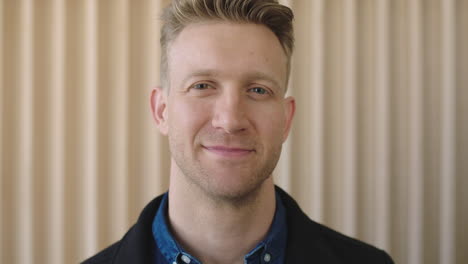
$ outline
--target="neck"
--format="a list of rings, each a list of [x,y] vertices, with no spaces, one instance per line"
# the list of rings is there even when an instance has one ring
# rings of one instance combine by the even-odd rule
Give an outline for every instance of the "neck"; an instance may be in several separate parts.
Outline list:
[[[196,257],[205,264],[222,263],[243,263],[243,257],[259,243],[266,235],[273,220],[276,204],[274,186],[271,177],[264,181],[257,191],[243,201],[234,203],[224,200],[216,200],[208,196],[188,182],[182,173],[171,173],[171,179],[169,195],[169,221],[174,235],[178,242],[192,255]]]

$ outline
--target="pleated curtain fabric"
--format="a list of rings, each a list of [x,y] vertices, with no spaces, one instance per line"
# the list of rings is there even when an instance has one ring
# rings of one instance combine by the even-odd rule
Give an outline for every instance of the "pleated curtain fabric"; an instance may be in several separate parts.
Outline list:
[[[290,0],[281,2],[294,9],[296,45],[289,91],[297,99],[297,111],[291,136],[284,145],[282,156],[274,174],[275,182],[293,195],[310,217],[333,228],[387,250],[397,263],[425,264],[436,263],[468,263],[468,17],[468,0]],[[152,120],[149,104],[150,90],[159,84],[159,13],[168,1],[144,0],[0,0],[0,263],[77,263],[120,238],[136,219],[142,207],[154,197],[167,189],[170,157],[166,138],[160,136]]]

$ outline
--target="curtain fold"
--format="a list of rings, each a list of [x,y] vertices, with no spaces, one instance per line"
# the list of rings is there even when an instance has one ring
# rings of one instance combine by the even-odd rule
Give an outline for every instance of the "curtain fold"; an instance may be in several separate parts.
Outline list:
[[[468,76],[468,0],[290,0],[281,2],[294,9],[296,45],[288,93],[297,99],[297,111],[290,137],[284,145],[281,159],[274,173],[275,182],[293,195],[312,219],[389,251],[397,263],[468,263],[468,193]],[[146,0],[80,0],[0,0],[0,263],[76,263],[119,239],[134,222],[145,204],[168,188],[170,159],[167,140],[155,128],[149,105],[150,90],[159,84],[159,12],[170,1]]]

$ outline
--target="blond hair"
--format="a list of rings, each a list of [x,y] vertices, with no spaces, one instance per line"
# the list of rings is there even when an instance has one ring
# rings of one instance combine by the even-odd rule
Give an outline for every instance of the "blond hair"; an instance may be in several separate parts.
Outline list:
[[[161,47],[160,75],[162,86],[165,87],[169,85],[167,76],[168,72],[168,49],[172,41],[174,41],[183,29],[190,24],[216,20],[243,23],[251,23],[264,25],[270,29],[277,37],[287,57],[287,61],[288,77],[290,70],[290,61],[294,46],[293,27],[292,22],[293,18],[293,14],[291,9],[283,5],[279,4],[277,0],[172,0],[171,4],[163,10],[162,18],[163,24],[161,31],[160,43]]]

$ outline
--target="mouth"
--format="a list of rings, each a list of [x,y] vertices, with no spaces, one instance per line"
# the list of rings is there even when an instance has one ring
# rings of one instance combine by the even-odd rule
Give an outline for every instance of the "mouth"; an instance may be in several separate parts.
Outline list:
[[[240,158],[245,157],[255,152],[255,149],[242,147],[219,146],[202,146],[205,150],[218,156],[229,158]]]

